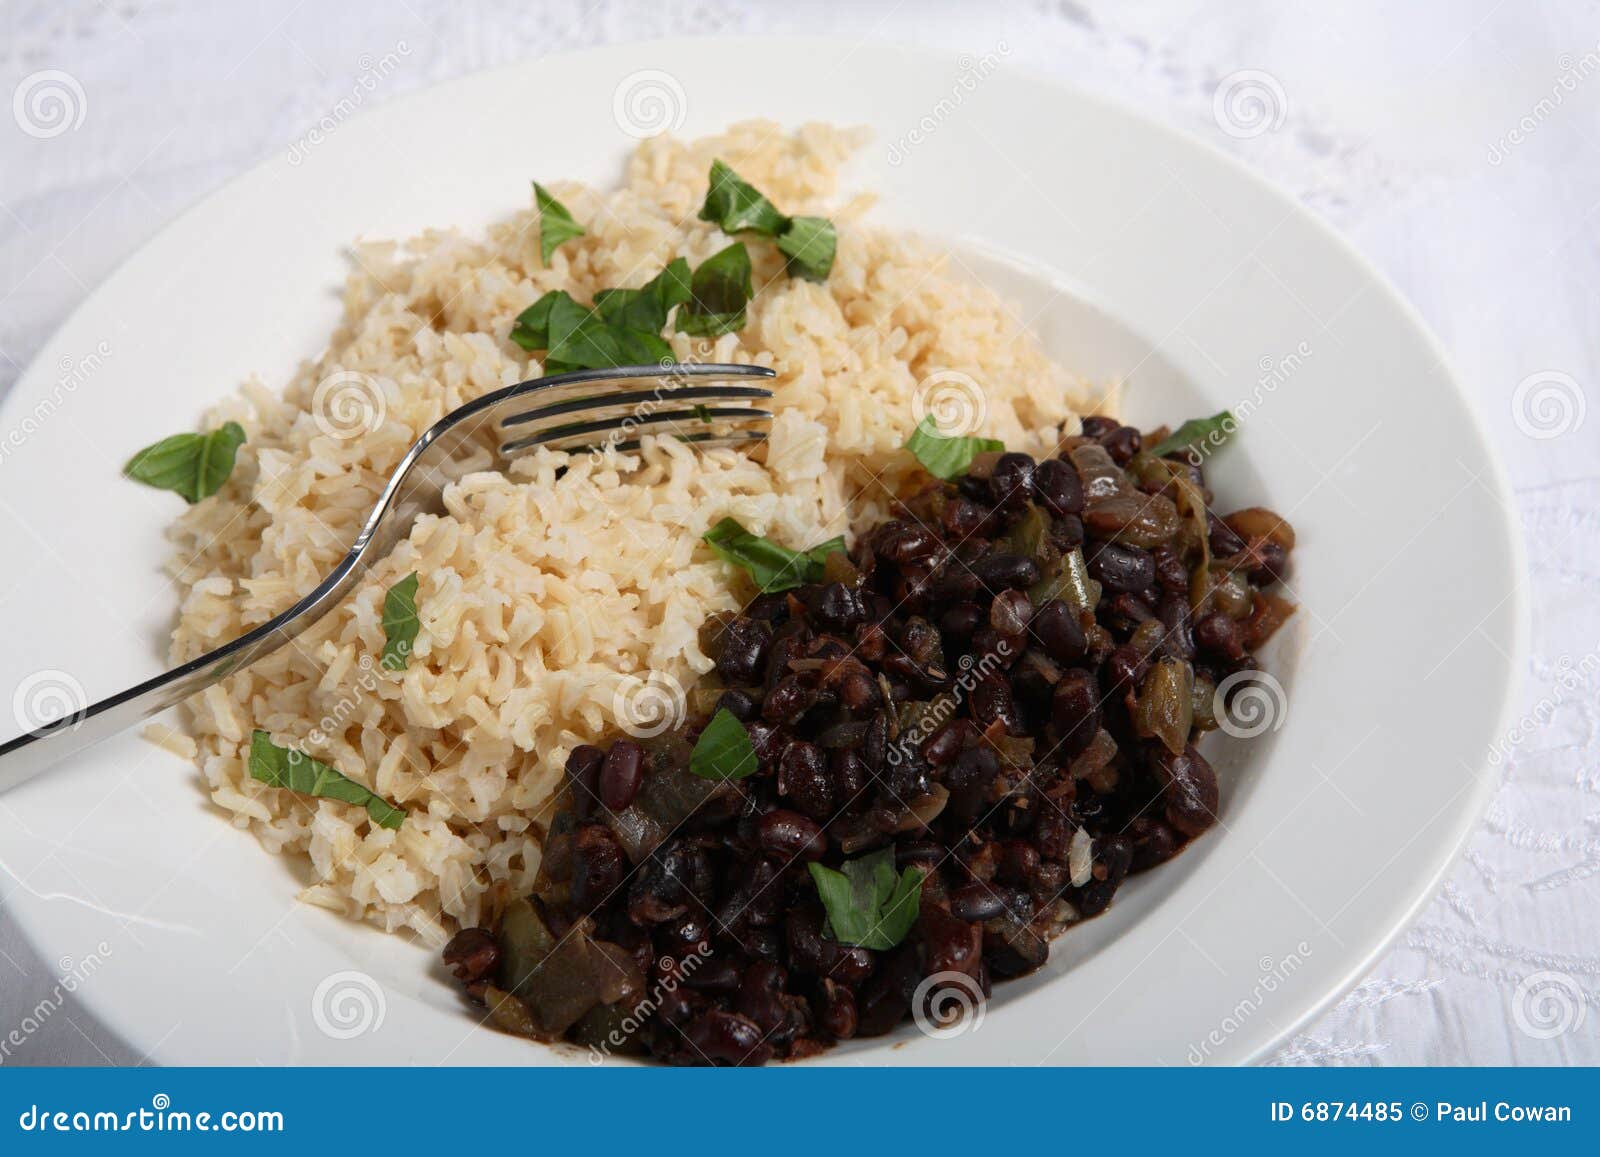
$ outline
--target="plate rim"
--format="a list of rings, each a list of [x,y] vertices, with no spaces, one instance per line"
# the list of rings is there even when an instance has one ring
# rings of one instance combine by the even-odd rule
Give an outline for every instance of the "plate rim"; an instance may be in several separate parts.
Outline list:
[[[1478,400],[1467,391],[1448,351],[1417,308],[1363,251],[1307,204],[1221,146],[1134,106],[1014,62],[1007,66],[1021,79],[1047,88],[1098,113],[1134,121],[1175,149],[1197,150],[1276,203],[1333,248],[1360,274],[1361,281],[1429,352],[1483,450],[1507,541],[1511,546],[1510,569],[1516,579],[1511,600],[1510,657],[1503,668],[1495,730],[1503,733],[1515,716],[1532,632],[1525,537],[1514,513],[1515,495],[1505,463],[1490,436]],[[810,35],[674,37],[599,45],[504,63],[426,84],[364,109],[350,120],[402,115],[407,107],[448,98],[451,91],[487,76],[525,72],[553,59],[573,61],[649,51],[673,60],[708,51],[769,51],[802,46],[893,55],[915,62],[953,62],[959,54],[939,47]],[[1478,828],[1499,786],[1486,753],[1474,773],[1469,798],[1457,809],[1447,839],[1437,839],[1428,880],[1413,887],[1410,901],[1365,952],[1350,955],[1337,983],[1286,1021],[1284,1028],[1261,1035],[1232,1059],[1211,1058],[1210,1063],[1254,1063],[1340,1000],[1389,949],[1437,894]],[[49,353],[61,334],[99,308],[150,250],[204,210],[237,195],[239,187],[264,176],[279,160],[276,148],[186,205],[125,255],[53,328],[0,404],[0,422],[8,421],[38,401],[52,381]],[[147,1043],[133,1039],[107,996],[91,985],[80,989],[75,996],[107,1029],[137,1048]],[[22,906],[11,915],[34,950],[48,956],[38,925]],[[147,1056],[167,1064],[158,1041]],[[883,1063],[897,1063],[891,1051]]]

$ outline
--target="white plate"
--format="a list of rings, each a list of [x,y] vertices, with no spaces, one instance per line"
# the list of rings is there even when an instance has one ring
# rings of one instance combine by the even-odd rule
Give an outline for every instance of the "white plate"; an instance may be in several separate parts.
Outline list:
[[[877,219],[960,243],[967,262],[1012,296],[1060,362],[1093,378],[1128,377],[1127,413],[1148,424],[1231,407],[1251,413],[1211,473],[1222,507],[1262,502],[1289,516],[1301,534],[1293,588],[1302,608],[1271,659],[1287,695],[1261,738],[1212,747],[1224,781],[1224,823],[1174,864],[1134,880],[1108,915],[1061,939],[1043,973],[999,989],[983,1023],[958,1041],[929,1041],[912,1029],[832,1054],[843,1063],[1235,1062],[1254,1057],[1350,985],[1424,900],[1477,820],[1491,788],[1486,751],[1503,724],[1524,638],[1520,551],[1505,480],[1434,339],[1374,270],[1288,198],[1208,147],[1079,94],[974,62],[830,41],[720,40],[615,47],[464,78],[341,123],[297,165],[276,157],[183,216],[102,286],[51,341],[0,411],[0,434],[22,433],[0,460],[0,540],[6,544],[4,694],[41,670],[67,673],[97,699],[158,670],[174,599],[159,573],[172,499],[117,478],[131,450],[179,428],[253,372],[276,384],[331,331],[347,243],[454,223],[472,230],[525,204],[531,176],[613,183],[630,142],[613,116],[618,93],[654,84],[690,136],[751,116],[870,124],[876,134],[849,183],[883,194]],[[136,1047],[167,1063],[529,1063],[561,1056],[473,1026],[431,952],[294,902],[302,868],[264,851],[211,810],[191,768],[129,736],[0,799],[0,859],[19,882],[4,901],[48,960],[96,964],[77,995]]]

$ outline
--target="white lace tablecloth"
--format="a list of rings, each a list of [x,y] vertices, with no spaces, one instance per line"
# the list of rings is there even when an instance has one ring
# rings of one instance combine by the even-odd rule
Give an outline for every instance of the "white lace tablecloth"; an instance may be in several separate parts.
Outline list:
[[[0,9],[0,96],[14,96],[11,118],[0,112],[0,393],[10,386],[56,325],[116,264],[201,195],[303,135],[387,52],[401,61],[363,98],[372,103],[471,70],[612,40],[740,32],[813,32],[989,53],[1004,44],[1004,66],[1044,73],[1111,96],[1223,147],[1283,185],[1349,236],[1415,302],[1448,347],[1510,470],[1529,551],[1534,651],[1523,694],[1528,716],[1501,765],[1502,785],[1488,817],[1440,895],[1355,991],[1270,1058],[1278,1064],[1600,1064],[1600,600],[1600,413],[1583,418],[1588,400],[1600,403],[1600,203],[1600,16],[1593,7],[1459,1],[1408,5],[1124,4],[1045,0],[1024,4],[619,0],[183,5],[167,0],[8,0]],[[5,1051],[6,1063],[133,1063],[143,1059],[70,1000]],[[0,902],[0,1039],[55,990],[59,978],[8,922]],[[68,124],[30,99],[44,83],[68,95]],[[1439,559],[1440,583],[1472,558]],[[1445,453],[1417,430],[1416,454]]]

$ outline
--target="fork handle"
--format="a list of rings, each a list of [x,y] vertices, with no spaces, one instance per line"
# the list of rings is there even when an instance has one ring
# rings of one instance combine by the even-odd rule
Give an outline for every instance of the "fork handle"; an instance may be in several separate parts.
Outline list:
[[[0,793],[12,789],[65,758],[128,729],[147,718],[178,703],[277,649],[312,625],[342,599],[357,579],[365,541],[361,542],[323,582],[288,610],[223,646],[131,688],[90,705],[0,745]]]

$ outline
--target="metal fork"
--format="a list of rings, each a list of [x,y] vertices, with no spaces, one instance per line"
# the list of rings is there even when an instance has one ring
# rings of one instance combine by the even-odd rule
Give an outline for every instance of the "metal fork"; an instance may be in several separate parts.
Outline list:
[[[16,786],[54,763],[175,704],[274,651],[311,626],[343,599],[372,566],[406,536],[417,516],[442,510],[444,488],[484,451],[485,431],[493,431],[499,466],[539,447],[564,450],[615,448],[636,450],[643,435],[669,433],[700,448],[752,445],[763,441],[772,415],[755,404],[773,394],[761,386],[718,383],[771,379],[775,372],[762,367],[728,364],[664,364],[573,372],[536,379],[497,390],[457,408],[421,435],[397,466],[347,555],[318,586],[286,611],[231,642],[174,669],[0,745],[0,792]]]

